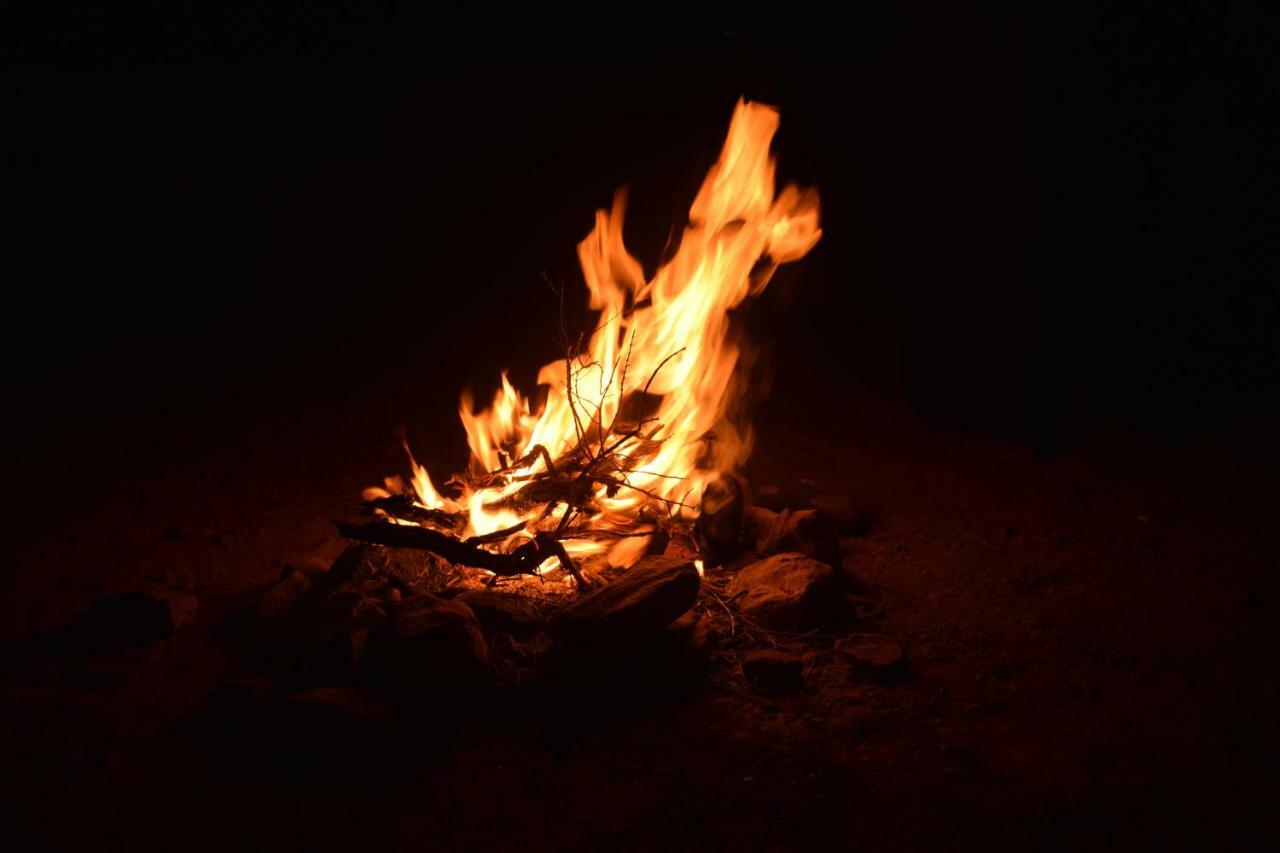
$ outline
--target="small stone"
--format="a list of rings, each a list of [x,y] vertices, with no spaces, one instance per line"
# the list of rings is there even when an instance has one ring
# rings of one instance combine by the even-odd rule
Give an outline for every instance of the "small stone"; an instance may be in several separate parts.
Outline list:
[[[901,680],[906,677],[908,671],[902,651],[899,645],[889,638],[875,635],[858,635],[835,642],[834,649],[837,655],[849,662],[853,667],[854,674],[858,677],[881,682],[891,682]]]
[[[749,542],[754,544],[762,537],[768,534],[776,525],[779,513],[762,506],[750,506],[745,509],[743,520],[743,535]]]
[[[608,669],[612,674],[626,678],[632,686],[644,683],[657,684],[669,689],[705,674],[713,639],[704,621],[695,612],[687,612],[663,629],[606,658]],[[601,659],[587,655],[579,655],[564,661],[571,664],[585,664],[588,671],[598,671],[595,667]]]
[[[388,721],[394,717],[396,707],[390,701],[376,694],[351,686],[324,686],[288,695],[288,701],[295,712],[307,712],[365,722]]]
[[[754,499],[757,504],[774,511],[780,511],[784,509],[796,509],[808,506],[814,491],[812,483],[806,480],[778,485],[760,485],[754,491]]]
[[[475,615],[466,604],[423,593],[407,597],[391,612],[391,630],[378,646],[367,651],[371,669],[390,681],[394,687],[411,691],[438,688],[473,688],[489,683],[491,673],[491,662],[488,648]]]
[[[94,638],[107,645],[151,644],[190,624],[194,619],[200,600],[189,592],[157,584],[148,583],[137,593],[96,600],[90,607],[83,624]]]
[[[742,673],[749,685],[763,692],[778,695],[794,692],[803,686],[803,661],[799,656],[777,650],[760,650],[749,654],[742,660]]]
[[[208,703],[212,706],[234,705],[238,706],[261,701],[271,694],[275,686],[273,679],[263,676],[244,676],[223,680],[217,684],[210,695]]]
[[[810,505],[824,513],[831,521],[833,527],[837,533],[843,536],[855,537],[864,536],[871,532],[873,524],[872,516],[866,507],[856,503],[847,495],[841,492],[824,492],[816,493],[810,500]]]
[[[742,595],[738,607],[744,615],[766,627],[781,629],[808,629],[818,626],[838,613],[843,601],[838,594],[837,574],[829,565],[799,553],[786,553],[773,556],[745,567],[735,576],[727,589],[731,596]]]
[[[255,608],[258,618],[262,621],[273,619],[288,610],[311,589],[312,584],[310,576],[300,572],[294,572],[283,577],[264,592],[259,599]]]
[[[830,520],[825,513],[815,509],[784,510],[776,515],[771,526],[756,539],[756,551],[767,554],[798,552],[833,566],[839,566],[841,558],[839,542]]]
[[[662,556],[651,556],[642,559],[615,580],[588,593],[562,611],[551,626],[553,634],[560,643],[575,647],[579,651],[612,650],[629,646],[664,629],[694,604],[700,584],[700,578],[692,562],[681,558]]]
[[[463,591],[456,599],[470,607],[484,627],[489,630],[502,631],[519,636],[530,634],[542,625],[542,618],[538,604],[533,598],[489,589]]]
[[[168,614],[169,622],[172,630],[178,630],[194,623],[199,604],[198,597],[187,590],[163,584],[147,583],[142,588],[143,595],[163,605]]]
[[[296,572],[308,575],[312,580],[327,573],[336,561],[350,544],[341,539],[333,538],[303,555],[287,562],[281,573],[282,578]]]
[[[702,496],[699,515],[694,529],[702,544],[706,559],[713,565],[717,565],[730,555],[736,547],[743,526],[745,499],[745,490],[738,479],[729,475],[721,475],[707,484]]]

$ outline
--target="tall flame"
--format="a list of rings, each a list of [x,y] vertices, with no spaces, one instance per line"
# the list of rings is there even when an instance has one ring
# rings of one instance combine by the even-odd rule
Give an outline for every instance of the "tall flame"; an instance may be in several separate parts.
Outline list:
[[[820,238],[817,193],[788,186],[775,195],[775,162],[768,149],[780,120],[771,106],[738,101],[722,151],[694,200],[676,254],[649,280],[622,240],[625,194],[619,191],[610,211],[598,210],[594,228],[577,248],[592,308],[599,313],[596,328],[582,353],[551,362],[541,369],[536,382],[547,387],[546,401],[539,412],[505,377],[489,408],[475,412],[470,394],[463,394],[459,413],[471,448],[471,473],[508,472],[494,484],[462,484],[463,493],[457,501],[440,495],[425,469],[410,457],[417,500],[426,508],[467,512],[469,535],[486,534],[526,522],[532,527],[542,520],[536,511],[522,517],[505,501],[552,461],[601,436],[646,448],[644,462],[626,473],[624,488],[593,483],[596,520],[614,527],[640,521],[642,508],[657,502],[673,515],[692,516],[709,481],[743,463],[750,451],[749,432],[733,420],[731,407],[738,394],[734,373],[741,352],[729,335],[730,310],[766,287],[777,265],[803,257]],[[621,539],[610,554],[611,561],[624,565],[635,559],[642,548]],[[609,546],[583,540],[565,541],[572,553],[600,552]]]

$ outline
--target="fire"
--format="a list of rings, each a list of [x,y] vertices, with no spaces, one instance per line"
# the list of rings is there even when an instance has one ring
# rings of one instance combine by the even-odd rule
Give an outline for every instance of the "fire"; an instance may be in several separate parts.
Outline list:
[[[626,193],[618,192],[610,210],[597,211],[594,227],[577,249],[596,323],[589,340],[541,368],[536,381],[547,388],[545,402],[536,410],[505,375],[489,407],[477,410],[470,394],[463,393],[459,412],[472,457],[466,473],[449,481],[458,497],[445,496],[409,452],[412,491],[418,507],[465,518],[464,536],[481,537],[511,530],[509,542],[486,540],[486,546],[505,550],[541,531],[556,530],[570,555],[605,554],[611,565],[629,565],[646,551],[644,535],[695,518],[705,486],[740,466],[751,451],[751,430],[735,416],[734,405],[742,393],[734,370],[742,353],[729,336],[729,311],[765,288],[778,265],[803,257],[820,238],[818,194],[788,185],[775,195],[775,162],[768,149],[780,122],[776,109],[739,100],[722,151],[694,200],[676,254],[649,279],[622,242]],[[573,459],[581,473],[551,489],[545,484]],[[387,481],[389,492],[407,491],[401,482]]]

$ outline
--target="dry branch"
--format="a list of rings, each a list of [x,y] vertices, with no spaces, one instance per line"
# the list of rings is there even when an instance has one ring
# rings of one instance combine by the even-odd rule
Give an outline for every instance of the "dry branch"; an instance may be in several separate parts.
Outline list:
[[[488,570],[498,577],[508,577],[533,573],[547,558],[556,557],[564,568],[585,588],[586,582],[573,561],[559,542],[549,535],[541,532],[509,553],[494,552],[429,528],[384,523],[354,524],[335,522],[339,535],[345,538],[393,547],[428,551],[459,565]]]

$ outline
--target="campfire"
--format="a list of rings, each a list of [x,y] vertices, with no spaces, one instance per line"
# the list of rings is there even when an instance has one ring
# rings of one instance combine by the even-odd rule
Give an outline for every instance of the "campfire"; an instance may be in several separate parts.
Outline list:
[[[523,575],[585,588],[604,570],[629,568],[645,555],[671,553],[714,563],[740,531],[745,503],[737,473],[752,449],[752,434],[743,410],[746,390],[740,364],[747,345],[732,332],[730,313],[766,288],[778,265],[802,258],[820,238],[817,192],[789,185],[776,193],[771,141],[780,123],[776,109],[740,100],[734,111],[723,149],[695,197],[675,254],[649,278],[623,243],[625,194],[619,191],[610,210],[597,211],[595,226],[577,248],[595,322],[591,333],[572,337],[561,322],[562,355],[541,368],[537,378],[540,404],[514,387],[505,374],[489,408],[477,411],[470,393],[462,394],[460,414],[470,450],[470,465],[438,487],[406,445],[412,478],[391,477],[362,495],[373,521],[339,525],[343,537],[396,548],[418,549],[482,575],[488,584]]]

